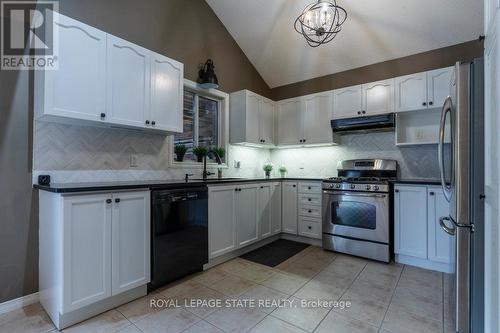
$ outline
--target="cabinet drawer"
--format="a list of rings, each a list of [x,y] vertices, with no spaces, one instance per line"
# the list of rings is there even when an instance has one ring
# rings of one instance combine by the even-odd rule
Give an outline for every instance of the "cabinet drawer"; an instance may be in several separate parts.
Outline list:
[[[321,208],[320,206],[316,206],[306,205],[301,204],[299,210],[299,215],[306,217],[320,218],[321,216]]]
[[[313,238],[320,239],[322,235],[321,224],[319,220],[310,219],[306,219],[302,217],[299,218],[298,229],[298,234],[302,236]]]
[[[302,204],[309,205],[321,205],[321,194],[299,194],[298,198],[299,204],[300,205],[304,205]]]
[[[310,194],[316,194],[320,195],[321,193],[321,183],[317,182],[300,182],[299,185],[299,193]]]

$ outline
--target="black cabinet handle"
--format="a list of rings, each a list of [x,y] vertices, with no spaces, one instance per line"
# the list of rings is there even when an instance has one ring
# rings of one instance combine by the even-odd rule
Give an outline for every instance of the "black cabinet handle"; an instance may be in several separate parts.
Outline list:
[[[308,209],[308,213],[311,213],[313,211],[309,210]]]
[[[435,193],[433,192],[429,192],[429,195],[433,196]]]
[[[358,111],[357,114],[360,115],[361,115],[361,111]]]
[[[480,194],[479,197],[482,201],[483,200],[487,197],[483,194]]]
[[[397,189],[394,190],[396,191],[394,192],[399,193],[399,190]]]
[[[362,111],[362,114],[365,114],[366,112],[367,111]]]
[[[423,102],[422,105],[425,106],[428,104],[425,102]]]
[[[308,187],[309,191],[311,188],[309,185]]]
[[[265,186],[260,186],[261,189],[265,188],[263,187]]]
[[[429,105],[433,105],[433,102],[431,101],[429,101]]]
[[[119,203],[121,201],[120,198],[116,198],[115,201],[115,203]]]
[[[106,203],[109,204],[113,201],[110,199],[106,199]]]
[[[293,185],[294,189],[296,186],[294,183]]]
[[[100,116],[101,118],[105,118],[106,116],[106,114],[105,113],[101,113]]]
[[[155,121],[151,121],[153,122],[151,123],[153,126],[157,124],[156,123]]]
[[[303,139],[303,142],[306,142],[306,139]]]
[[[267,140],[263,140],[264,144],[266,141]]]
[[[308,226],[308,229],[311,230],[313,228],[310,226]]]
[[[308,201],[311,201],[311,198],[308,198]]]
[[[149,125],[150,123],[149,119],[148,121],[147,119],[145,122],[146,125]]]

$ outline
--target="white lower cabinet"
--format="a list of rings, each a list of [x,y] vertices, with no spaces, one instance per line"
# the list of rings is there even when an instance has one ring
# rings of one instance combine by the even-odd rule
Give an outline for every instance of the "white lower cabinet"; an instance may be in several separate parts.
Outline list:
[[[238,185],[236,189],[235,212],[236,210],[237,240],[238,246],[241,247],[248,245],[258,240],[258,204],[259,184],[248,184],[243,185]]]
[[[281,233],[282,229],[282,187],[281,182],[274,182],[273,187],[271,201],[272,220],[271,224],[272,228],[272,233],[273,235]]]
[[[214,258],[218,256],[237,249],[236,236],[235,198],[236,193],[234,184],[229,186],[217,186],[209,187],[208,197],[209,205],[208,212],[209,210],[209,257]]]
[[[40,300],[55,324],[60,329],[146,294],[146,285],[150,280],[150,191],[140,191],[74,195],[64,195],[40,191],[39,234],[39,270]]]
[[[260,184],[258,194],[258,224],[259,238],[262,239],[271,236],[272,232],[272,226],[273,210],[272,208],[273,202],[272,198],[274,186],[272,182]]]
[[[322,192],[321,186],[321,182],[299,182],[298,187],[299,191],[298,196],[298,235],[311,238],[322,239],[321,199]]]
[[[298,231],[298,216],[297,214],[298,210],[297,201],[298,203],[297,190],[297,182],[282,182],[282,232],[290,234],[297,235]]]
[[[445,272],[451,272],[452,243],[453,239],[440,228],[439,221],[440,217],[449,215],[449,205],[444,196],[440,187],[428,185],[407,185],[397,184],[394,190],[394,250],[397,262]]]

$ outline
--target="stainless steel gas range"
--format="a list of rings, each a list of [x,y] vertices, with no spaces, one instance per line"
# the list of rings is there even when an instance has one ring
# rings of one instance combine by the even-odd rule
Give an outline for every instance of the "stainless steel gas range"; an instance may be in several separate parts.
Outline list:
[[[390,249],[390,233],[391,229],[390,208],[390,180],[397,178],[397,162],[393,160],[372,159],[348,160],[340,162],[337,168],[338,172],[338,177],[323,180],[322,210],[323,228],[323,249],[346,253],[381,261],[389,262],[391,258]]]

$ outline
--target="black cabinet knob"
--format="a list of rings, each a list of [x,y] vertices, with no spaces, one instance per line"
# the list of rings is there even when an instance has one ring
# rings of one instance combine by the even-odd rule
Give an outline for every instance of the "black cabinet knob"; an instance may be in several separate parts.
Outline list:
[[[309,198],[308,197],[308,201],[311,201],[313,199]]]
[[[294,183],[293,185],[294,189],[296,186]]]
[[[399,193],[399,190],[397,189],[394,190],[396,191],[394,192]]]
[[[434,196],[435,193],[433,192],[429,192],[429,195]]]
[[[105,118],[106,116],[106,114],[105,113],[101,113],[100,116],[101,118]]]
[[[362,111],[362,114],[366,114],[366,111]]]
[[[121,201],[120,198],[116,198],[115,201],[115,203],[119,203]]]
[[[265,186],[260,186],[261,189],[265,188],[263,187]]]
[[[422,105],[425,106],[428,104],[425,102],[423,102]]]
[[[429,105],[433,105],[433,102],[431,101],[429,101]]]
[[[306,139],[303,139],[303,142],[306,142]]]
[[[265,143],[267,141],[265,140],[261,141]]]
[[[106,199],[106,203],[109,204],[113,201],[110,199]]]
[[[313,228],[310,226],[308,226],[308,229],[311,230]]]
[[[309,185],[308,187],[309,191],[311,188]]]
[[[313,211],[309,210],[308,209],[308,213],[311,213]]]
[[[153,126],[157,124],[156,123],[155,121],[151,121],[153,122],[151,123]]]
[[[147,119],[145,122],[146,125],[149,125],[150,123],[149,119],[148,121]]]
[[[361,111],[358,111],[357,114],[360,115],[361,115]]]

